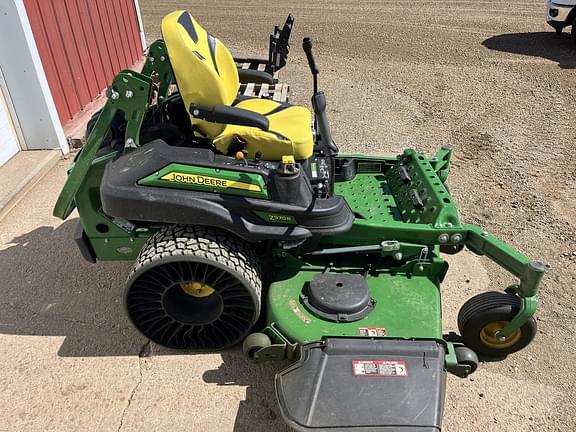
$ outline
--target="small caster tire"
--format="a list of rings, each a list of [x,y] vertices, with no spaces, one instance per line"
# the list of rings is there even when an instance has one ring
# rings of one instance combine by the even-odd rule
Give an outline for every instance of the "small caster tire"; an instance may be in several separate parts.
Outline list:
[[[478,368],[479,364],[479,360],[477,355],[474,351],[469,348],[465,346],[457,346],[455,349],[456,359],[457,357],[458,364],[462,364],[470,366],[470,370],[469,374],[474,373]]]
[[[520,309],[521,303],[520,298],[516,295],[511,293],[491,292],[485,292],[469,299],[461,308],[458,317],[458,325],[464,344],[480,356],[501,358],[525,348],[534,338],[537,332],[537,323],[532,317],[523,325],[504,340],[499,340],[496,336],[497,332],[503,329],[517,314]]]
[[[243,352],[250,360],[255,360],[255,355],[260,349],[265,348],[271,345],[271,340],[267,334],[261,333],[253,333],[248,335],[244,341],[242,346]]]

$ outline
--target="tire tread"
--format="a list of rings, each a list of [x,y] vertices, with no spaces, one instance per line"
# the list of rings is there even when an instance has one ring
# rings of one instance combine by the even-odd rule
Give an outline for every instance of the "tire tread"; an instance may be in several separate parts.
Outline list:
[[[172,225],[164,228],[149,238],[142,248],[128,277],[129,282],[142,267],[148,267],[168,257],[184,256],[191,257],[200,257],[204,259],[217,262],[234,270],[247,280],[255,291],[257,297],[260,298],[262,290],[261,276],[262,272],[259,260],[253,248],[247,243],[227,232],[210,227],[189,225]]]
[[[203,349],[222,349],[240,342],[248,333],[259,317],[262,303],[262,270],[260,261],[253,247],[248,243],[225,231],[211,227],[188,225],[167,225],[150,237],[143,246],[127,279],[125,297],[125,302],[128,314],[138,330],[155,342],[173,348],[195,348],[195,343]],[[239,281],[252,299],[253,311],[251,320],[233,318],[228,314],[227,322],[221,320],[220,328],[210,327],[209,333],[202,333],[203,337],[209,339],[220,334],[222,343],[215,343],[212,348],[204,340],[192,343],[190,338],[188,346],[183,346],[183,341],[173,341],[182,327],[189,324],[170,322],[171,318],[163,318],[152,331],[146,323],[139,320],[133,321],[131,309],[132,301],[140,295],[132,290],[133,284],[137,284],[140,277],[154,268],[172,262],[177,266],[180,261],[196,262],[221,268]],[[237,330],[231,338],[226,335],[226,327],[236,320]],[[161,289],[166,289],[159,283]],[[144,329],[140,326],[145,325]]]
[[[488,291],[474,296],[464,303],[459,312],[457,321],[459,330],[462,333],[465,326],[471,318],[479,313],[498,307],[507,306],[519,310],[521,305],[521,302],[519,297],[513,294],[493,291]]]

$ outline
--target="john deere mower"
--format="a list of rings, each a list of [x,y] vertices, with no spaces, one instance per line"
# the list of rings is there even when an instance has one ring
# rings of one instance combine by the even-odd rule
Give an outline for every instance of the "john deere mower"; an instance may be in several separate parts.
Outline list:
[[[108,89],[106,106],[89,122],[86,143],[76,157],[53,214],[65,220],[76,207],[80,217],[75,239],[86,260],[135,260],[125,288],[126,312],[136,328],[151,341],[170,348],[197,351],[217,351],[242,343],[244,353],[253,361],[289,360],[291,365],[276,374],[276,392],[281,414],[289,425],[299,431],[440,431],[447,372],[463,378],[476,370],[479,356],[504,357],[529,345],[536,333],[537,292],[545,266],[520,254],[479,227],[462,223],[446,184],[452,150],[444,147],[430,158],[412,149],[391,157],[341,154],[331,136],[324,93],[318,90],[318,71],[308,37],[302,43],[313,77],[312,115],[307,108],[265,99],[238,97],[239,73],[233,58],[221,41],[205,31],[187,11],[175,11],[162,21],[162,39],[153,44],[142,72],[121,70]],[[458,315],[459,338],[442,336],[440,286],[449,268],[441,253],[457,253],[465,247],[496,262],[519,280],[502,292],[485,292],[465,302]]]

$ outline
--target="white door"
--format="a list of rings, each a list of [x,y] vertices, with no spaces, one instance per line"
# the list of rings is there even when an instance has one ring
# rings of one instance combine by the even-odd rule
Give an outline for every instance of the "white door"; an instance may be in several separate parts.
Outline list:
[[[13,126],[4,96],[2,92],[2,88],[0,86],[0,167],[4,164],[19,151],[18,139]]]

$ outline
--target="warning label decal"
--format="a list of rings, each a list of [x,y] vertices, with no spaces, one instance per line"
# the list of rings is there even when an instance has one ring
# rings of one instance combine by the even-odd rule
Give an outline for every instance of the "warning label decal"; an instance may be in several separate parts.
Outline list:
[[[405,362],[400,360],[389,361],[381,360],[352,360],[353,374],[356,376],[385,377],[408,377],[407,368]]]
[[[360,327],[359,329],[358,327],[358,332],[359,336],[376,337],[382,337],[386,336],[387,333],[385,328],[379,327]]]

